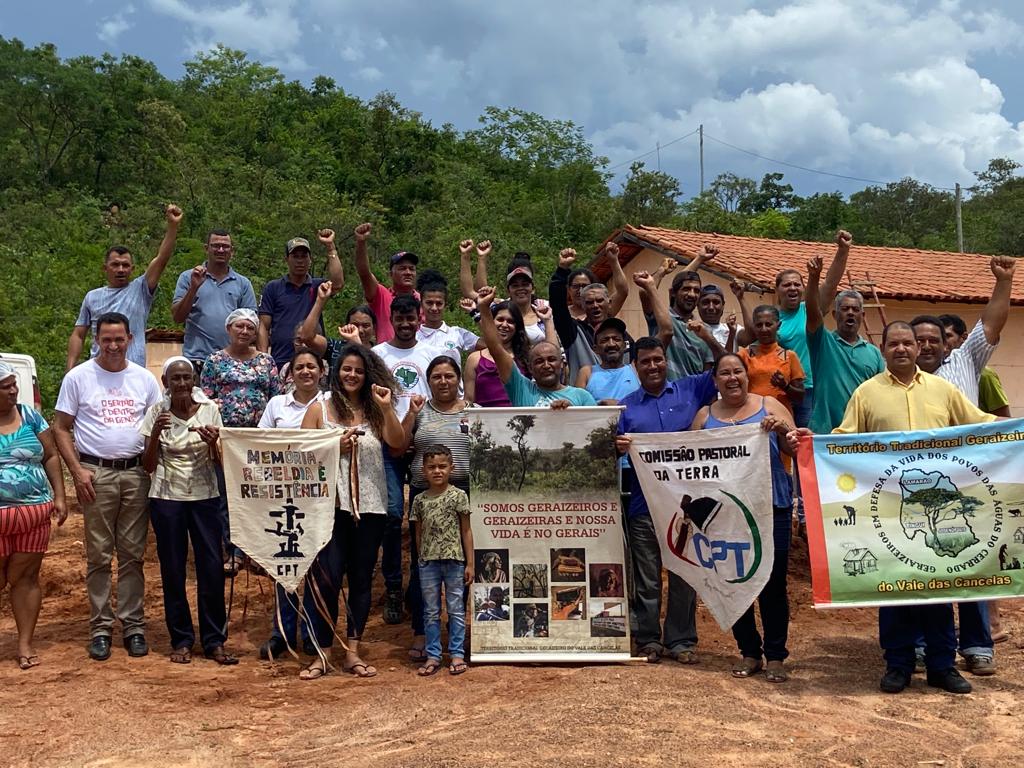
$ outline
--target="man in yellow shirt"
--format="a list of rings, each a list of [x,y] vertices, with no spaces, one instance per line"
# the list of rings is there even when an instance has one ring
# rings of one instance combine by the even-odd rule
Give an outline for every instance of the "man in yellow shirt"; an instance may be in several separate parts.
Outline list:
[[[996,417],[981,411],[952,384],[917,368],[918,347],[913,328],[908,323],[897,321],[886,326],[882,342],[882,352],[887,368],[859,386],[849,401],[842,423],[833,432],[838,433],[854,433],[919,430],[993,421]],[[879,612],[879,637],[888,667],[879,685],[883,692],[897,693],[909,686],[915,663],[915,641],[920,634],[924,634],[926,645],[927,684],[954,693],[969,693],[972,685],[955,669],[956,641],[952,604],[929,604],[880,607]],[[810,435],[810,430],[800,429],[790,433],[790,442],[795,445],[801,435]]]

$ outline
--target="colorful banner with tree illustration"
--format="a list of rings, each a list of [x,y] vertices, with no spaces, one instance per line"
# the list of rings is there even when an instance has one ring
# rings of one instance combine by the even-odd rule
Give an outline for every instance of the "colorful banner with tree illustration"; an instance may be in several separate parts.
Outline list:
[[[339,466],[338,432],[325,430],[222,428],[220,433],[229,513],[230,539],[290,593],[296,590],[317,554],[330,539],[333,528]]]
[[[644,493],[659,538],[663,565],[691,585],[724,630],[731,628],[761,592],[770,575],[774,559],[773,518],[769,439],[758,423],[718,429],[676,433],[633,434],[629,456]]]
[[[475,578],[467,606],[471,621],[471,644],[473,662],[624,660],[630,658],[629,617],[625,584],[625,564],[614,440],[619,408],[571,407],[562,411],[545,408],[492,408],[467,411],[471,438],[471,517],[475,547],[474,560]]]
[[[980,600],[1024,594],[1024,430],[1024,419],[925,431],[816,436],[803,441],[798,458],[806,511],[815,606],[844,607]]]

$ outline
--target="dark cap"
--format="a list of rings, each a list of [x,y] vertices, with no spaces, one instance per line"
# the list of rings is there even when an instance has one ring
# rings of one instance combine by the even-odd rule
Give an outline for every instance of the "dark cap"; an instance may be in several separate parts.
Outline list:
[[[394,266],[403,261],[408,261],[415,265],[418,265],[419,258],[415,253],[406,251],[400,251],[392,254],[390,261],[391,266]]]
[[[305,248],[307,252],[311,252],[310,246],[307,238],[297,237],[287,241],[286,246],[286,255],[290,255],[295,250],[299,248]]]
[[[700,293],[702,296],[708,294],[716,294],[724,297],[724,294],[720,287],[712,283],[710,283],[703,286]]]
[[[626,334],[626,325],[621,319],[614,317],[609,317],[600,323],[595,332],[595,337],[607,329],[613,329],[617,331],[625,338]]]

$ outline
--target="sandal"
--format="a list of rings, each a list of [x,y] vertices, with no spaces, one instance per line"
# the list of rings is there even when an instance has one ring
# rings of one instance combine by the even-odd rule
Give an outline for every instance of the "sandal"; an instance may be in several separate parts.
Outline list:
[[[18,666],[22,670],[27,670],[40,665],[40,660],[38,655],[31,655],[27,656],[21,655],[17,657]]]
[[[361,661],[360,661],[347,666],[343,666],[343,671],[360,678],[368,678],[376,676],[377,672],[376,668]]]
[[[245,558],[239,555],[233,555],[224,561],[223,571],[225,576],[234,578],[245,566]]]
[[[670,654],[671,657],[677,662],[684,665],[693,665],[699,663],[699,660],[695,652],[691,650],[685,650]]]
[[[299,676],[300,680],[315,680],[327,674],[326,666],[324,661],[318,657],[312,661],[309,665],[300,671]]]
[[[647,645],[640,649],[640,655],[645,657],[646,662],[651,664],[658,663],[661,657],[661,649],[656,645]]]
[[[453,660],[449,667],[449,674],[453,676],[461,675],[467,671],[468,666],[462,658],[457,660]]]
[[[237,658],[227,653],[222,646],[216,646],[204,652],[205,658],[215,661],[218,665],[235,665],[239,663]]]
[[[993,644],[999,644],[1008,641],[1011,633],[1005,630],[1001,630],[996,632],[992,633],[991,638]]]
[[[739,678],[745,678],[750,677],[761,671],[763,667],[762,660],[748,657],[743,657],[732,669],[732,676]]]
[[[173,650],[168,658],[172,663],[183,664],[191,663],[192,659],[192,652],[190,647],[182,647]]]
[[[422,677],[433,676],[441,669],[441,663],[439,659],[428,659],[426,663],[418,670],[417,674]]]
[[[422,663],[428,661],[428,656],[425,648],[420,648],[414,647],[409,649],[407,654],[410,662],[415,663]]]
[[[785,683],[788,679],[788,674],[782,661],[768,661],[766,667],[766,678],[769,683]]]

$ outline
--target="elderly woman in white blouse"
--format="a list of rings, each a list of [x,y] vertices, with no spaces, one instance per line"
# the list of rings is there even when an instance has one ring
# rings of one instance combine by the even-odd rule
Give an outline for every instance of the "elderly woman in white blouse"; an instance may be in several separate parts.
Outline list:
[[[191,661],[195,635],[186,589],[186,570],[190,538],[195,561],[200,639],[205,657],[223,665],[237,664],[237,659],[225,652],[226,620],[221,544],[220,498],[215,466],[220,461],[217,443],[222,422],[218,407],[197,387],[192,363],[185,357],[172,357],[164,363],[162,379],[165,387],[164,399],[146,412],[141,429],[146,441],[142,466],[154,476],[150,488],[150,515],[156,539],[164,597],[165,617],[171,641],[170,661],[183,664]]]

